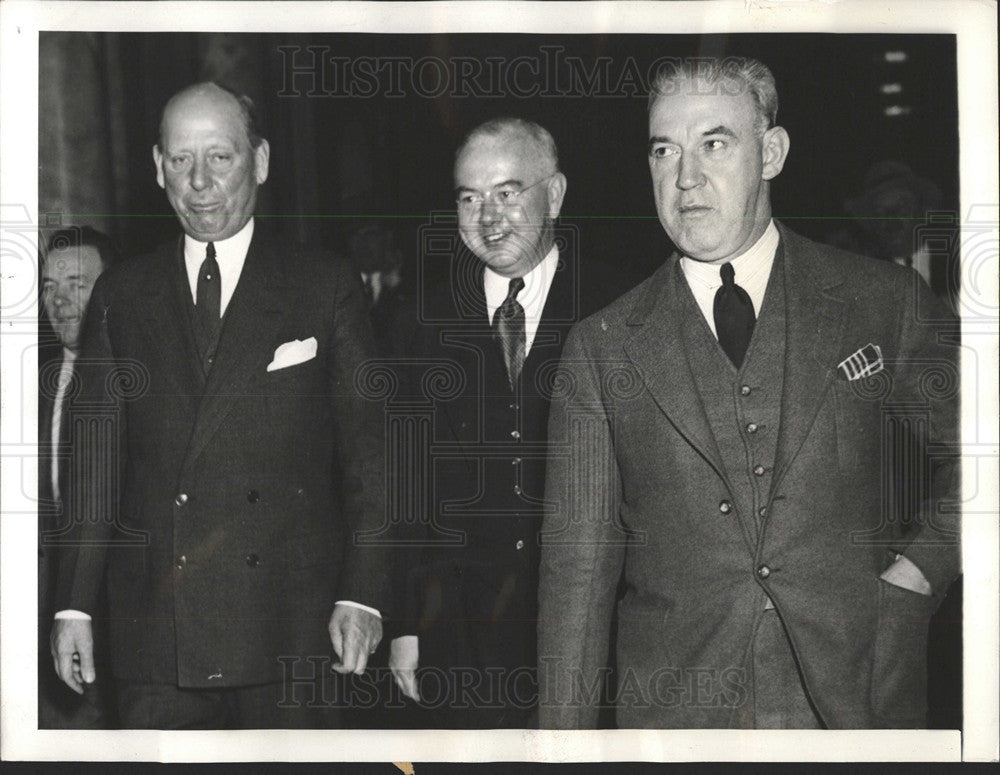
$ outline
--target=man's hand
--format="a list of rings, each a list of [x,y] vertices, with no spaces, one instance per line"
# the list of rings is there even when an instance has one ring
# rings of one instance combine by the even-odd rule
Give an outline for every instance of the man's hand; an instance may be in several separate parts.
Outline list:
[[[389,665],[394,679],[404,695],[418,702],[420,701],[415,674],[419,661],[419,641],[418,636],[408,635],[393,639],[390,648]]]
[[[886,582],[918,594],[928,596],[932,595],[932,587],[918,566],[904,556],[900,555],[893,564],[883,572],[880,578]]]
[[[84,691],[84,684],[92,684],[96,678],[93,656],[93,644],[92,621],[83,619],[55,619],[50,638],[50,650],[53,657],[55,669],[60,679],[75,692],[82,695]]]
[[[334,651],[341,661],[333,666],[334,671],[344,674],[351,673],[362,674],[366,668],[368,657],[374,652],[382,637],[382,622],[378,616],[357,607],[337,604],[331,616],[328,627]]]

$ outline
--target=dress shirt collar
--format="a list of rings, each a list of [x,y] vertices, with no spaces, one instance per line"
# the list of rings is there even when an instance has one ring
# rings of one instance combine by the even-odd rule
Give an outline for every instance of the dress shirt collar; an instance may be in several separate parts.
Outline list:
[[[254,231],[254,221],[252,217],[241,230],[231,237],[214,243],[221,281],[220,290],[220,313],[224,314],[234,292],[242,271]],[[184,259],[193,301],[197,302],[197,281],[201,264],[205,260],[207,243],[198,241],[185,234],[184,243]]]
[[[554,244],[543,260],[530,270],[523,278],[525,285],[516,298],[524,310],[525,315],[526,354],[529,352],[536,336],[546,301],[558,264],[558,249]],[[510,279],[500,275],[486,266],[484,273],[484,288],[488,317],[491,324],[495,313],[508,295]]]

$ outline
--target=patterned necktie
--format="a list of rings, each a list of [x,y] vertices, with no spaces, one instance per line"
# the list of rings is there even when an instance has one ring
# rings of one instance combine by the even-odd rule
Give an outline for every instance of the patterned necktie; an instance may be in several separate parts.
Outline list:
[[[221,321],[221,285],[214,243],[208,242],[206,248],[206,256],[199,270],[196,292],[196,316],[200,332],[199,343],[202,349],[202,355],[205,359],[211,356],[209,350],[213,349],[218,337]]]
[[[717,291],[714,301],[714,319],[719,343],[737,369],[741,367],[752,336],[756,320],[752,302],[746,291],[734,282],[734,270],[730,262],[720,266],[720,273],[723,284]]]
[[[516,301],[516,296],[525,286],[523,278],[510,279],[508,296],[494,314],[493,326],[495,333],[500,339],[510,384],[513,389],[519,377],[526,355],[525,315],[523,307]]]

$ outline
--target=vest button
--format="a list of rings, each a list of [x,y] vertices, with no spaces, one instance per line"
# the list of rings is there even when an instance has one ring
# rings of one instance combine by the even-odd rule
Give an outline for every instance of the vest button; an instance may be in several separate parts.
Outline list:
[[[522,459],[520,457],[516,457],[512,459],[512,465],[516,466],[521,464],[522,463]]]
[[[514,485],[513,490],[516,495],[521,495],[522,493],[522,488],[518,485]]]
[[[742,396],[746,396],[750,395],[752,391],[751,387],[747,385],[743,385],[740,389],[740,393]]]
[[[760,517],[766,517],[767,513],[768,510],[766,506],[759,508],[758,513]]]
[[[252,503],[256,503],[260,501],[260,496],[259,491],[253,489],[248,492],[247,497],[248,502]]]
[[[524,547],[524,541],[522,540],[518,540],[515,545],[516,550],[521,551]]]
[[[250,567],[255,567],[259,566],[261,561],[258,555],[252,553],[247,555],[245,559],[246,564]]]
[[[754,467],[753,472],[758,477],[765,475],[765,470],[764,466],[758,464]]]
[[[519,409],[519,405],[516,403],[510,403],[508,408],[513,411],[517,411]]]
[[[759,578],[763,580],[768,578],[771,573],[771,569],[766,565],[762,565],[757,569],[756,574]]]
[[[512,438],[516,440],[520,439],[521,435],[519,431],[515,430],[512,430],[510,434]]]
[[[176,558],[175,563],[177,569],[182,569],[186,566],[187,560],[186,556],[181,555]]]
[[[189,501],[189,496],[185,493],[179,493],[175,498],[175,504],[179,507],[183,506]]]
[[[719,504],[719,511],[724,514],[730,513],[732,509],[732,505],[730,501],[726,500],[722,500]]]
[[[755,423],[749,423],[746,427],[746,431],[751,434],[756,433],[758,429],[758,425]]]

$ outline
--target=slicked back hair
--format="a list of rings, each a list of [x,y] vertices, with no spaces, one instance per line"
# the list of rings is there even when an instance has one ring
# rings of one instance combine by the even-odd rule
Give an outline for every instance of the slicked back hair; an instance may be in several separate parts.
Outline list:
[[[753,98],[757,112],[757,129],[759,136],[777,124],[778,97],[773,74],[766,65],[756,59],[744,57],[695,57],[680,59],[668,59],[660,66],[652,82],[648,104],[650,111],[657,99],[662,96],[680,93],[684,83],[698,82],[721,89],[721,93],[736,95],[731,89],[722,85],[721,81],[735,81],[747,89]]]

